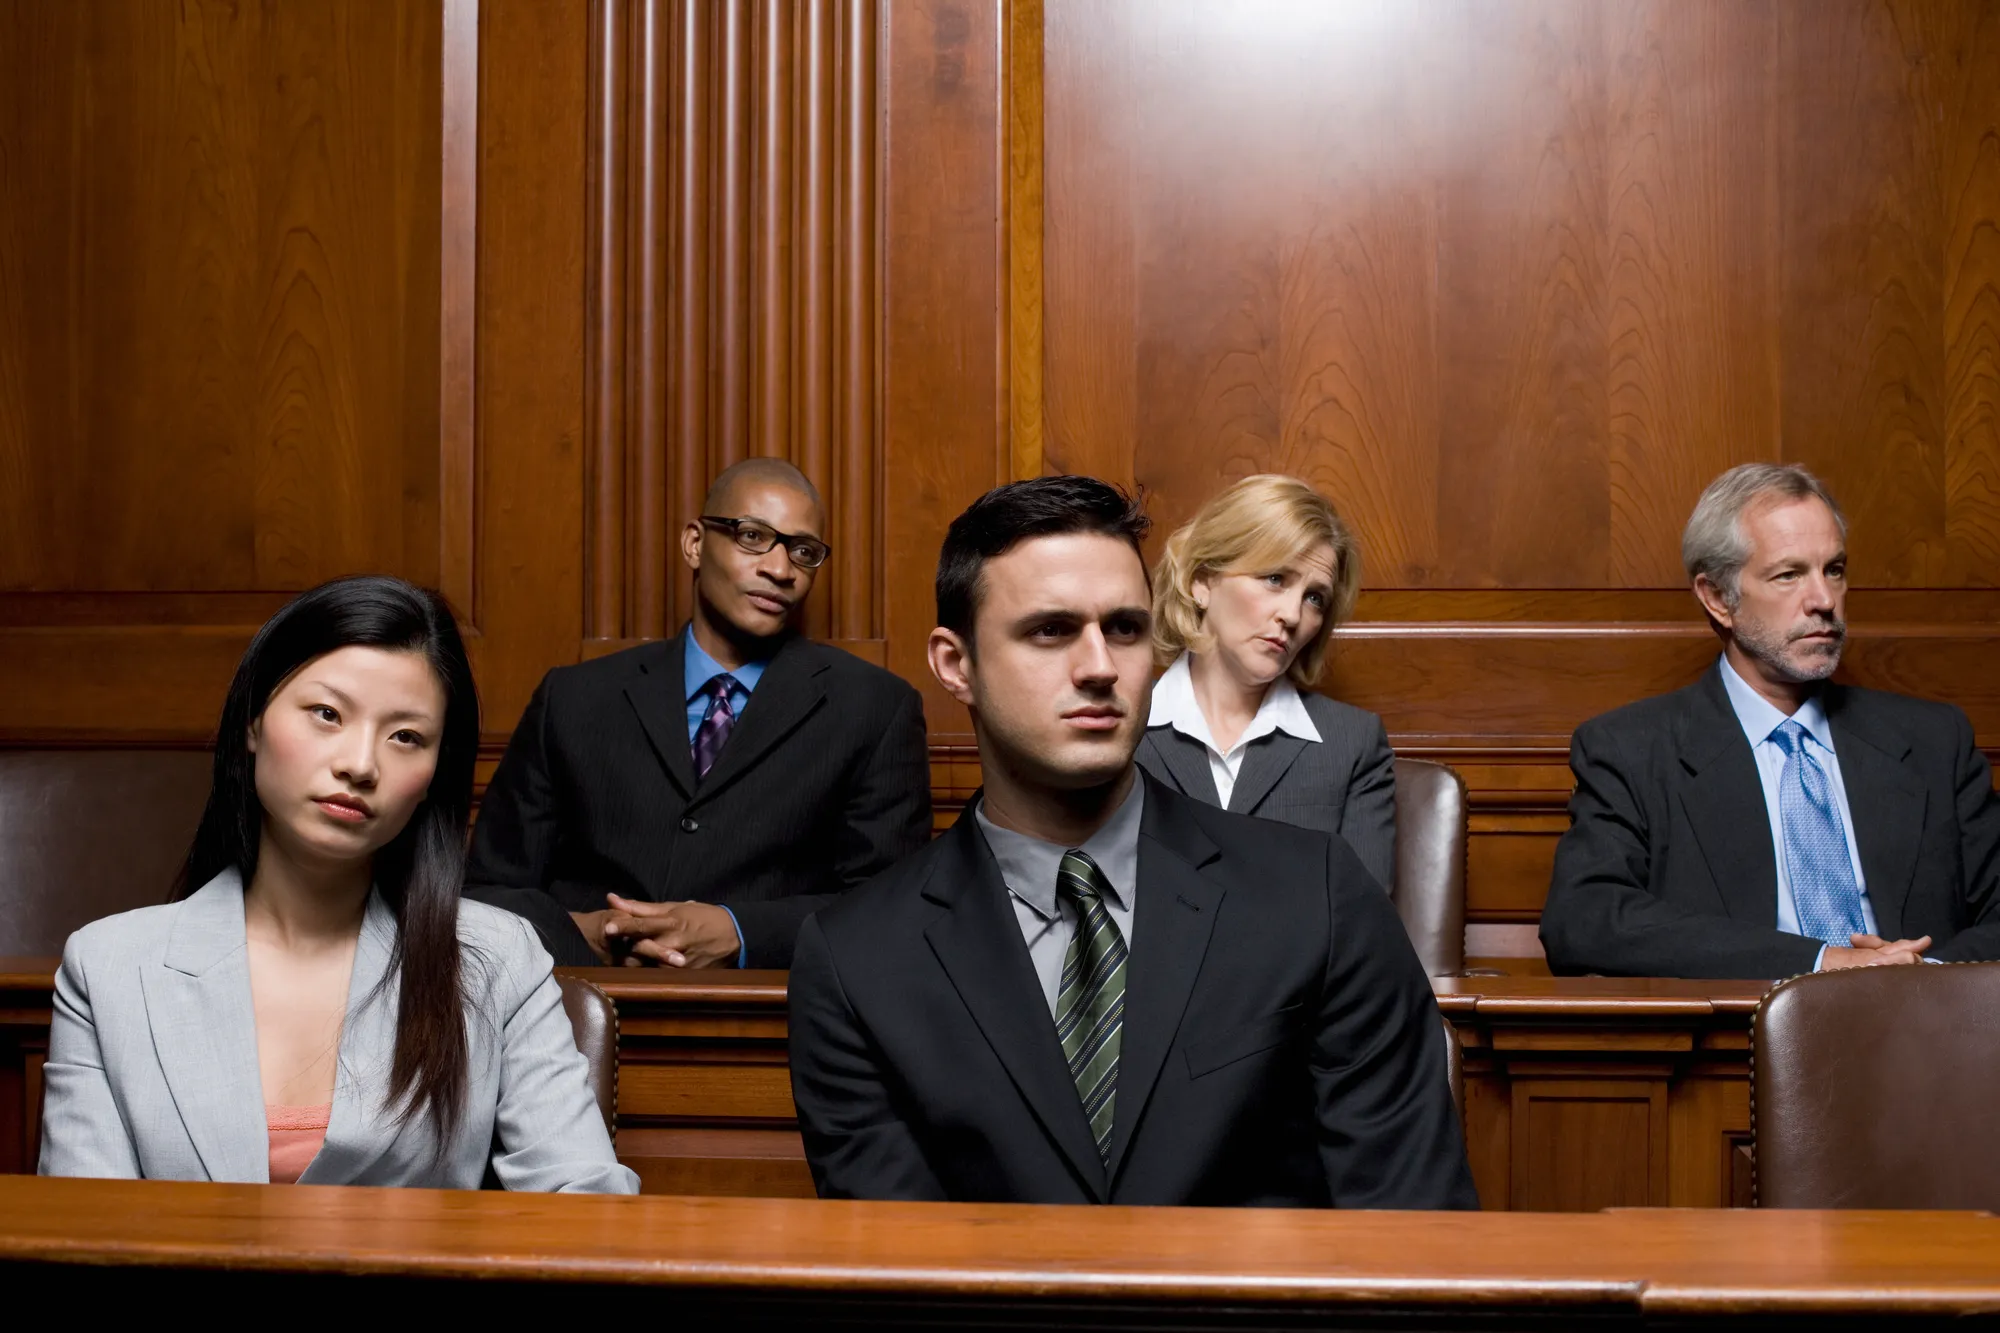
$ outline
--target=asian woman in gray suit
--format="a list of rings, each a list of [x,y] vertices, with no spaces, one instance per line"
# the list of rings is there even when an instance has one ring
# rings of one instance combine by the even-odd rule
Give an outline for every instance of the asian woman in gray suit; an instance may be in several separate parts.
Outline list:
[[[489,1174],[508,1189],[636,1193],[636,1176],[616,1161],[543,948],[523,919],[459,897],[479,721],[471,670],[451,612],[437,595],[391,578],[348,578],[313,589],[282,609],[251,641],[223,706],[210,797],[171,903],[99,920],[71,936],[58,974],[47,1064],[40,1169],[46,1175],[477,1188]]]
[[[1209,501],[1193,520],[1173,533],[1153,577],[1155,659],[1167,669],[1152,694],[1148,727],[1136,761],[1156,778],[1212,805],[1340,835],[1385,890],[1394,882],[1394,759],[1378,716],[1311,692],[1329,651],[1333,629],[1352,607],[1360,576],[1359,548],[1332,505],[1305,483],[1287,476],[1257,475],[1242,479]]]

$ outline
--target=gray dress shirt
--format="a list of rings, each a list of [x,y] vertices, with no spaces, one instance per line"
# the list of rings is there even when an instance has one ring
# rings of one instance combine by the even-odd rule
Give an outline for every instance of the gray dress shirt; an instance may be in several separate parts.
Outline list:
[[[976,822],[997,862],[1050,1011],[1054,1015],[1064,959],[1078,926],[1074,908],[1058,899],[1056,884],[1061,859],[1070,848],[997,826],[987,818],[982,803],[975,811]],[[1112,817],[1079,848],[1094,861],[1111,887],[1105,905],[1130,950],[1133,936],[1139,830],[1144,803],[1144,781],[1135,773],[1130,793]]]

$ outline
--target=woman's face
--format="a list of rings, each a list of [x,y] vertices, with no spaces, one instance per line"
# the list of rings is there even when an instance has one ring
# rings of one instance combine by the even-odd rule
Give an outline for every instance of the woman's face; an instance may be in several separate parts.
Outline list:
[[[1332,604],[1334,581],[1334,549],[1322,542],[1274,569],[1197,576],[1192,583],[1197,606],[1204,606],[1203,625],[1212,638],[1211,653],[1230,675],[1247,686],[1266,686],[1285,674],[1302,649],[1317,637]]]
[[[425,657],[417,653],[351,645],[308,661],[280,686],[250,730],[257,793],[265,815],[265,832],[295,859],[307,864],[342,865],[365,860],[400,834],[425,796],[436,766],[445,713],[444,691]]]

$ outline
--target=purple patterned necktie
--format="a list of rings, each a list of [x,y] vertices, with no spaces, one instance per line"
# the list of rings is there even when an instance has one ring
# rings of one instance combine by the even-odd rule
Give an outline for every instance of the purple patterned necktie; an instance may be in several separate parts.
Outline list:
[[[739,685],[733,676],[725,673],[712,678],[701,690],[712,698],[692,743],[693,762],[698,779],[705,778],[719,755],[733,728],[736,718],[729,701],[729,693]]]

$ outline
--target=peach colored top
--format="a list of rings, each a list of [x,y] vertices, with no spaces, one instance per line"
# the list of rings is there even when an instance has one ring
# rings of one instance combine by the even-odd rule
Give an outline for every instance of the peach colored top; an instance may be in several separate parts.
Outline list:
[[[295,1184],[321,1148],[330,1119],[331,1105],[291,1106],[266,1104],[269,1144],[269,1178],[272,1183]]]

